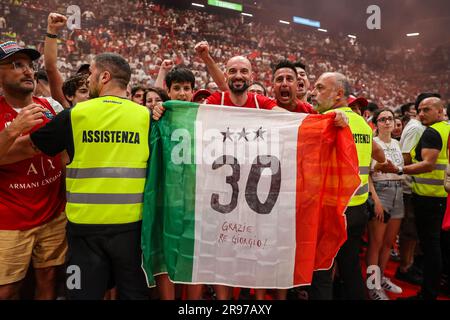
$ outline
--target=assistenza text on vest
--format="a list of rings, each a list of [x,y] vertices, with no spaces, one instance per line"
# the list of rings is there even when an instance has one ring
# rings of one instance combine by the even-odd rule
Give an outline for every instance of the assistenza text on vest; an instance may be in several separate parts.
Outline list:
[[[125,131],[111,131],[107,130],[103,131],[99,130],[83,130],[83,134],[82,141],[84,143],[121,143],[136,144],[140,144],[140,139],[139,132]]]

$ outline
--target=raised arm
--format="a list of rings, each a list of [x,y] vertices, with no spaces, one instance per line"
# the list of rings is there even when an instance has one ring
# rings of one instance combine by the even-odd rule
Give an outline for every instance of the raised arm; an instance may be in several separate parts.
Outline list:
[[[161,64],[159,72],[157,78],[155,82],[155,87],[166,89],[165,78],[166,76],[172,68],[173,68],[174,64],[172,60],[166,59]]]
[[[202,41],[196,44],[195,49],[197,53],[201,58],[206,65],[208,71],[210,75],[221,91],[227,91],[229,90],[224,73],[220,69],[211,56],[209,52],[209,45],[207,41]]]
[[[59,102],[64,108],[69,108],[70,106],[64,95],[62,90],[62,86],[64,81],[61,74],[57,68],[57,38],[51,38],[47,36],[45,37],[44,52],[44,61],[50,88],[52,98]],[[50,13],[48,17],[47,33],[54,35],[58,35],[62,28],[66,25],[67,19],[66,17],[60,14],[56,13]]]

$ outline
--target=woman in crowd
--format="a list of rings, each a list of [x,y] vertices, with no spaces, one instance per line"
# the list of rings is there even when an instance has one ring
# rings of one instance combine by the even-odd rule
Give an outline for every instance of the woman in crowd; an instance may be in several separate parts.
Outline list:
[[[396,140],[400,141],[401,136],[403,129],[403,123],[401,119],[400,118],[396,116],[394,120],[395,121],[393,133],[392,131],[392,138],[396,139]]]
[[[144,96],[144,105],[151,110],[153,110],[154,106],[158,103],[167,101],[169,98],[165,90],[160,88],[153,87],[149,87],[151,88],[146,89]]]
[[[384,290],[396,293],[401,293],[402,289],[390,281],[390,279],[384,276],[384,271],[388,262],[391,248],[397,236],[404,213],[402,181],[403,175],[389,173],[387,174],[377,172],[376,162],[373,161],[371,169],[371,177],[373,184],[371,191],[374,204],[374,209],[368,225],[369,245],[366,256],[367,266],[378,266],[380,278],[376,282],[380,283],[381,287],[374,288],[369,288],[369,297],[373,300],[389,300]],[[382,148],[387,159],[394,163],[397,167],[402,168],[404,164],[399,142],[391,137],[395,124],[395,117],[392,111],[387,108],[376,110],[373,118],[373,122],[376,127],[376,131],[377,135],[374,139]]]

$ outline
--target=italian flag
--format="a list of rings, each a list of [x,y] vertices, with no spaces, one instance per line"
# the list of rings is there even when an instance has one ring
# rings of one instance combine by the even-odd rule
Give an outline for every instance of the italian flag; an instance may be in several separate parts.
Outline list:
[[[199,104],[169,100],[164,104],[166,111],[163,117],[152,126],[149,169],[144,198],[142,236],[143,266],[149,287],[154,285],[154,275],[168,273],[170,279],[175,283],[220,284],[239,287],[262,288],[287,288],[310,284],[313,270],[329,269],[340,247],[346,241],[346,222],[344,212],[350,199],[359,186],[357,153],[350,129],[336,128],[333,123],[334,114],[317,115]]]

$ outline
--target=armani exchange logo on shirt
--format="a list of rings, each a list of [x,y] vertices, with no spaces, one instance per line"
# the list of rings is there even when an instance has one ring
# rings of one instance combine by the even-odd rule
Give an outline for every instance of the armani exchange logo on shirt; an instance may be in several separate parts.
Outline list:
[[[139,132],[123,131],[111,131],[89,130],[84,130],[82,140],[83,143],[118,143],[139,144],[140,142]]]

